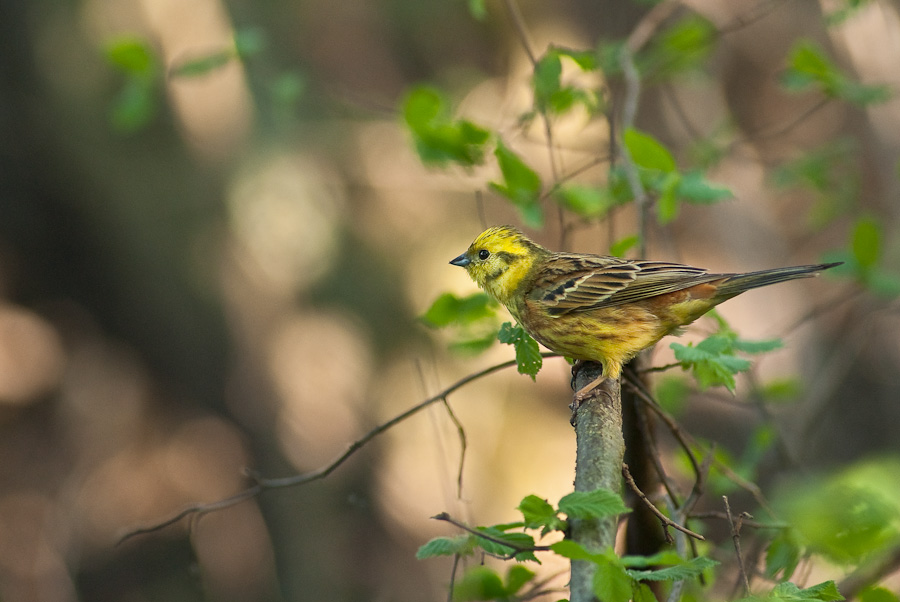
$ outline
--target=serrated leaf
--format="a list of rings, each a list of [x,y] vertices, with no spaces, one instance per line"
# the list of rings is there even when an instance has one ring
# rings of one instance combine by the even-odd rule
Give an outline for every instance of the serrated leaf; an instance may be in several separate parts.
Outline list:
[[[572,560],[581,560],[593,562],[600,562],[604,559],[604,555],[589,552],[580,544],[569,539],[565,539],[550,545],[550,547],[553,552],[565,558]]]
[[[524,497],[517,509],[522,513],[526,528],[543,528],[545,532],[558,529],[566,523],[558,517],[557,512],[549,502],[535,495],[531,495]]]
[[[617,558],[610,559],[606,558],[604,562],[598,563],[593,577],[593,590],[598,599],[604,602],[628,602],[632,599],[633,581]]]
[[[717,561],[704,557],[696,557],[684,563],[656,570],[643,571],[639,570],[628,570],[627,572],[632,578],[642,581],[679,581],[698,577],[702,572],[719,564]]]
[[[502,599],[506,597],[506,590],[498,573],[487,566],[477,566],[465,572],[459,580],[454,584],[453,595],[454,600],[462,602]]]
[[[534,381],[542,365],[542,359],[538,343],[518,324],[514,327],[511,323],[505,322],[501,327],[498,333],[498,340],[502,343],[514,345],[518,373],[529,375]]]
[[[669,150],[652,136],[629,127],[623,134],[623,141],[633,162],[639,167],[667,172],[674,172],[677,167],[674,157]]]
[[[588,519],[598,519],[616,516],[631,511],[617,493],[606,489],[599,489],[589,492],[573,492],[560,499],[559,510],[565,513],[569,518]]]
[[[769,598],[783,600],[786,602],[828,602],[844,600],[833,581],[828,581],[805,589],[801,589],[793,583],[789,582],[783,582],[776,585],[769,594]]]
[[[461,535],[453,537],[436,537],[420,547],[416,554],[417,559],[423,559],[438,556],[467,555],[471,553],[474,547],[471,535]]]

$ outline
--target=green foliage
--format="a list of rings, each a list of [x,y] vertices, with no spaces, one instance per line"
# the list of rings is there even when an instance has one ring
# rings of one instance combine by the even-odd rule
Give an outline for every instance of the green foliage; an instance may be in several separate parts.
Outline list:
[[[637,246],[640,242],[640,237],[636,235],[629,235],[611,244],[609,251],[610,255],[618,257],[624,257],[629,250]]]
[[[473,538],[469,535],[461,535],[454,537],[438,537],[434,538],[419,548],[416,555],[417,560],[439,556],[452,556],[454,555],[467,556],[473,552],[475,545]]]
[[[715,28],[710,22],[695,14],[689,14],[655,37],[645,50],[638,56],[637,65],[642,74],[651,79],[666,79],[682,73],[699,69],[709,56],[714,48],[717,36]]]
[[[889,88],[883,85],[864,85],[852,80],[841,71],[818,45],[809,40],[800,40],[791,49],[788,59],[788,67],[782,78],[782,83],[786,89],[793,91],[802,91],[814,88],[830,98],[842,100],[860,106],[884,102],[890,99],[892,94]]]
[[[542,188],[541,177],[499,139],[494,153],[503,177],[503,183],[491,182],[490,187],[511,201],[518,208],[525,223],[536,228],[543,224],[543,213],[539,202]]]
[[[780,514],[796,528],[795,542],[800,542],[807,551],[824,556],[833,562],[848,566],[857,566],[871,559],[878,558],[900,544],[900,462],[894,459],[860,463],[832,476],[791,483],[779,491],[773,502]]]
[[[558,511],[547,501],[535,495],[529,495],[524,498],[518,507],[524,518],[524,527],[531,529],[542,529],[541,535],[545,535],[551,531],[565,529],[566,522],[558,516]]]
[[[738,602],[759,602],[763,601],[778,602],[827,602],[844,600],[833,581],[828,581],[805,589],[801,589],[793,583],[789,582],[778,583],[766,596],[752,596],[743,598]]]
[[[496,305],[487,294],[479,292],[465,297],[458,297],[451,293],[444,293],[437,298],[422,317],[423,321],[431,327],[439,328],[454,324],[469,324],[485,318],[494,316]]]
[[[749,369],[751,365],[750,361],[736,356],[735,351],[741,351],[748,353],[759,353],[780,348],[782,343],[778,340],[760,341],[747,341],[738,338],[735,332],[726,331],[714,334],[695,345],[691,343],[684,345],[671,342],[670,347],[675,352],[675,357],[685,370],[691,370],[701,388],[722,385],[733,392],[735,385],[734,375]]]
[[[441,94],[435,89],[423,86],[414,89],[407,95],[403,108],[404,119],[412,134],[418,154],[425,164],[443,165],[452,162],[468,168],[483,163],[486,144],[490,137],[489,131],[466,120],[452,120],[446,102]]]
[[[577,215],[591,219],[601,219],[606,216],[611,209],[622,204],[626,200],[616,196],[609,187],[599,186],[589,186],[577,184],[568,184],[560,187],[554,191],[554,197],[563,207]]]
[[[585,107],[590,114],[596,112],[599,104],[596,93],[592,90],[570,84],[563,84],[563,67],[562,58],[568,58],[582,71],[591,71],[596,69],[598,65],[596,54],[590,51],[578,51],[552,46],[538,61],[535,66],[533,78],[534,106],[537,112],[548,114],[562,114],[579,104]]]
[[[632,511],[624,503],[621,497],[614,492],[604,489],[598,489],[590,492],[573,492],[560,499],[559,506],[560,511],[566,513],[569,518],[588,519],[601,519],[626,513]]]
[[[455,339],[451,344],[451,350],[465,354],[474,354],[484,351],[496,342],[496,303],[485,294],[480,292],[464,297],[459,297],[451,293],[445,293],[439,296],[421,317],[422,322],[433,328],[456,327]]]
[[[698,204],[709,204],[732,198],[732,193],[727,189],[709,182],[700,171],[679,172],[674,156],[664,145],[650,135],[630,128],[623,135],[623,142],[632,160],[639,169],[642,183],[648,192],[656,197],[656,206],[657,218],[660,224],[666,224],[674,220],[678,215],[680,201]]]
[[[900,296],[900,275],[881,267],[883,256],[883,226],[880,220],[864,214],[856,222],[851,233],[849,248],[829,253],[825,256],[828,261],[841,261],[845,264],[832,270],[837,274],[850,277],[875,294],[888,299],[893,299]]]
[[[161,65],[154,49],[144,40],[132,37],[123,37],[112,41],[105,47],[105,55],[107,62],[125,76],[123,84],[111,107],[110,120],[113,127],[120,132],[129,133],[140,130],[151,122],[159,111],[161,93],[160,89]]]
[[[504,601],[513,600],[515,595],[530,581],[534,578],[535,574],[524,566],[517,564],[510,567],[505,582],[496,571],[486,566],[480,566],[467,571],[454,587],[454,600],[462,602],[470,601],[493,600]]]
[[[865,588],[859,593],[858,598],[860,602],[900,602],[900,597],[896,594],[882,587],[874,587],[870,586]]]
[[[796,569],[802,555],[802,541],[798,532],[792,528],[780,529],[767,548],[765,559],[765,574],[768,578],[773,579],[780,575],[782,580],[789,580]]]
[[[824,146],[807,151],[799,157],[784,164],[775,169],[772,175],[772,182],[779,187],[810,191],[816,201],[809,214],[811,225],[816,228],[821,228],[852,209],[859,193],[860,183],[859,171],[857,163],[858,145],[852,139],[839,139]]]
[[[513,326],[510,322],[502,324],[497,337],[501,343],[509,344],[514,346],[518,373],[530,375],[534,381],[542,365],[542,359],[538,343],[518,324]]]

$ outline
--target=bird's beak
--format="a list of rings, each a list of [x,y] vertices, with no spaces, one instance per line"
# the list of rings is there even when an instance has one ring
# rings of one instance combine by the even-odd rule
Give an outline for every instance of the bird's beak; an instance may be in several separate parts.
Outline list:
[[[449,262],[450,264],[465,268],[472,262],[464,253]]]

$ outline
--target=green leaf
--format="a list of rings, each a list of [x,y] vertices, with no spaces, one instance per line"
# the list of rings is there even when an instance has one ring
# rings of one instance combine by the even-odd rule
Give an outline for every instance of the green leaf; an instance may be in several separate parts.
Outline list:
[[[565,527],[566,522],[558,517],[557,511],[545,500],[535,495],[529,495],[522,499],[518,509],[522,512],[526,528],[542,528],[542,535],[553,530],[561,530]]]
[[[711,204],[726,200],[733,198],[733,194],[730,189],[712,183],[708,181],[702,171],[696,170],[693,170],[682,173],[678,182],[676,194],[681,200],[696,204]]]
[[[609,254],[618,257],[624,257],[625,253],[639,244],[641,238],[637,235],[629,235],[613,243],[610,247]]]
[[[690,344],[686,346],[676,343],[671,343],[670,348],[674,351],[676,360],[681,362],[683,369],[691,369],[701,388],[717,385],[724,385],[730,390],[734,389],[735,384],[734,375],[750,368],[751,364],[748,360],[731,355],[732,338],[719,334],[708,337],[696,345]]]
[[[487,12],[485,0],[468,0],[468,8],[471,16],[478,21],[485,21],[487,17]]]
[[[667,172],[674,172],[677,168],[675,159],[669,150],[652,136],[629,127],[623,134],[623,141],[633,162],[639,167]]]
[[[132,37],[124,37],[115,40],[108,44],[105,50],[106,57],[109,62],[123,72],[135,76],[150,77],[157,71],[158,63],[154,52],[146,41]]]
[[[858,593],[858,598],[860,602],[900,602],[900,597],[896,594],[882,587],[868,586]]]
[[[484,147],[490,136],[487,130],[465,120],[451,120],[443,97],[437,90],[427,87],[419,87],[412,90],[405,100],[403,108],[404,118],[413,136],[418,154],[424,163],[442,165],[452,161],[464,167],[470,167],[484,162]]]
[[[505,532],[496,526],[478,527],[477,531],[493,538],[509,543],[511,545],[507,546],[484,538],[477,538],[476,544],[490,554],[501,556],[507,556],[513,554],[515,559],[520,560],[531,560],[539,562],[530,549],[535,546],[534,538],[525,533],[517,532],[509,533]],[[524,551],[516,552],[516,549],[524,549]]]
[[[815,86],[828,97],[841,99],[850,103],[862,106],[886,101],[892,97],[890,89],[882,85],[864,85],[850,79],[836,66],[831,61],[818,45],[808,40],[801,40],[794,45],[788,57],[789,66],[782,78],[783,85],[789,90],[799,91]]]
[[[675,75],[687,71],[698,69],[710,54],[714,47],[717,33],[715,27],[708,21],[692,13],[654,37],[649,47],[637,57],[639,70],[658,79]]]
[[[111,108],[110,119],[112,126],[118,131],[128,133],[137,131],[145,127],[153,120],[157,113],[159,104],[156,85],[153,80],[141,78],[128,78],[125,82],[122,89],[114,100]]]
[[[434,538],[419,548],[416,554],[417,559],[423,559],[437,556],[468,555],[473,551],[474,545],[472,536],[468,535],[461,535],[453,537],[438,537]]]
[[[597,554],[589,552],[580,544],[569,539],[565,539],[550,545],[551,551],[565,558],[572,560],[583,560],[597,563],[602,562],[604,558],[604,554]]]
[[[589,492],[573,492],[563,497],[559,503],[559,510],[565,513],[569,518],[588,519],[595,519],[616,516],[631,511],[617,493],[602,488]]]
[[[542,186],[541,177],[532,169],[515,153],[498,140],[495,153],[503,178],[503,183],[491,182],[490,187],[510,200],[520,211],[523,218],[528,225],[537,227],[543,224],[543,218],[539,203]]]
[[[599,562],[593,577],[593,590],[598,599],[604,602],[628,602],[632,599],[633,581],[617,557],[614,554],[612,558],[604,558],[604,562]]]
[[[514,345],[518,372],[522,374],[526,374],[536,381],[536,376],[542,365],[542,359],[538,343],[518,324],[514,327],[511,323],[505,322],[501,327],[498,333],[498,338],[501,343]]]
[[[462,602],[502,599],[506,597],[507,592],[498,573],[487,566],[477,566],[467,571],[454,585],[453,596],[454,600]]]
[[[733,341],[733,349],[746,353],[755,354],[767,352],[779,349],[783,347],[783,341],[780,339],[773,339],[753,341],[738,338]]]
[[[642,571],[638,570],[627,570],[628,575],[637,580],[642,581],[678,581],[695,578],[699,576],[706,570],[720,564],[716,561],[705,557],[697,557],[685,562],[677,565],[655,570]]]
[[[507,595],[511,596],[515,594],[528,582],[535,577],[535,573],[523,565],[519,564],[515,564],[510,567],[507,576],[505,588]]]
[[[172,68],[170,72],[173,77],[197,77],[205,75],[215,70],[225,66],[237,56],[236,51],[232,48],[228,48],[199,57],[183,60],[175,64]]]
[[[881,243],[882,229],[880,223],[875,219],[871,217],[863,217],[856,222],[852,235],[851,246],[853,254],[858,264],[862,267],[864,271],[868,270],[875,266],[879,259],[881,254]]]
[[[788,601],[807,602],[812,602],[817,601],[828,602],[844,600],[833,581],[827,581],[805,589],[801,589],[791,582],[786,582],[780,583],[775,586],[770,594],[770,598],[777,598]]]
[[[535,103],[536,108],[540,111],[545,111],[549,108],[551,99],[560,89],[562,66],[558,53],[552,50],[540,58],[535,66],[533,79]]]
[[[659,195],[656,201],[656,210],[658,222],[662,225],[672,222],[677,217],[679,210],[679,200],[676,193],[681,177],[679,173],[675,172],[669,172],[651,186]]]
[[[791,529],[782,529],[776,536],[770,544],[766,552],[765,565],[765,575],[772,580],[779,574],[782,580],[789,580],[795,571],[801,557],[802,549],[797,531]]]
[[[438,297],[421,317],[422,321],[431,327],[440,328],[456,323],[467,324],[495,315],[492,302],[486,293],[477,293],[464,297],[458,297],[451,293],[444,293]]]
[[[614,207],[622,203],[614,197],[609,189],[605,187],[601,187],[573,184],[562,187],[555,192],[555,196],[565,208],[581,216],[588,218],[600,218],[604,216]]]

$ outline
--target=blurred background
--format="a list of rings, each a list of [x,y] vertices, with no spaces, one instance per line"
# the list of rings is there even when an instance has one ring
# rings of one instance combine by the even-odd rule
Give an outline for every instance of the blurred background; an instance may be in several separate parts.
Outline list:
[[[415,560],[417,547],[450,528],[428,518],[443,511],[476,525],[513,520],[517,501],[532,492],[555,502],[573,486],[574,437],[569,422],[569,366],[549,359],[535,383],[509,369],[479,380],[449,398],[468,441],[461,494],[456,491],[461,440],[446,410],[438,404],[387,431],[323,481],[283,490],[116,545],[124,531],[163,520],[190,503],[217,501],[246,487],[245,468],[276,478],[322,467],[368,430],[474,371],[513,357],[511,347],[498,345],[475,357],[448,353],[452,334],[426,329],[418,318],[441,292],[475,292],[464,271],[448,265],[488,223],[522,223],[514,208],[487,187],[497,167],[427,169],[418,158],[398,109],[411,86],[427,82],[442,89],[461,115],[497,132],[549,180],[543,125],[522,126],[519,117],[531,109],[531,65],[505,3],[440,0],[281,2],[146,0],[8,0],[0,9],[0,601],[267,600],[442,600],[450,577],[450,559]],[[690,165],[703,141],[718,151],[708,177],[732,190],[735,199],[713,206],[684,206],[677,221],[650,230],[648,256],[733,272],[815,261],[848,245],[860,215],[877,227],[884,270],[898,270],[900,99],[857,107],[785,90],[778,79],[798,38],[814,39],[851,78],[897,89],[900,33],[897,2],[726,2],[686,1],[674,14],[699,14],[716,28],[715,48],[701,71],[644,86],[636,121]],[[774,407],[780,447],[757,480],[774,484],[790,466],[809,472],[900,453],[900,316],[897,303],[845,279],[821,278],[750,293],[723,306],[720,311],[745,338],[785,337],[786,347],[759,362],[751,377],[761,383],[788,383],[786,400]],[[550,43],[583,50],[627,36],[651,7],[645,2],[519,2],[531,47],[540,55]],[[768,414],[740,396],[717,390],[691,396],[679,416],[690,431],[739,456]],[[613,241],[635,231],[634,215],[624,209],[611,221],[570,223],[565,236],[555,218],[533,235],[548,247],[605,253]],[[607,124],[575,115],[553,123],[562,171],[571,171],[606,149]],[[603,179],[600,164],[579,174],[586,183]],[[828,27],[828,16],[857,3],[853,13]],[[653,356],[657,364],[673,361],[666,341]],[[549,576],[567,567],[550,563],[539,570]],[[700,322],[687,341],[711,329]]]

